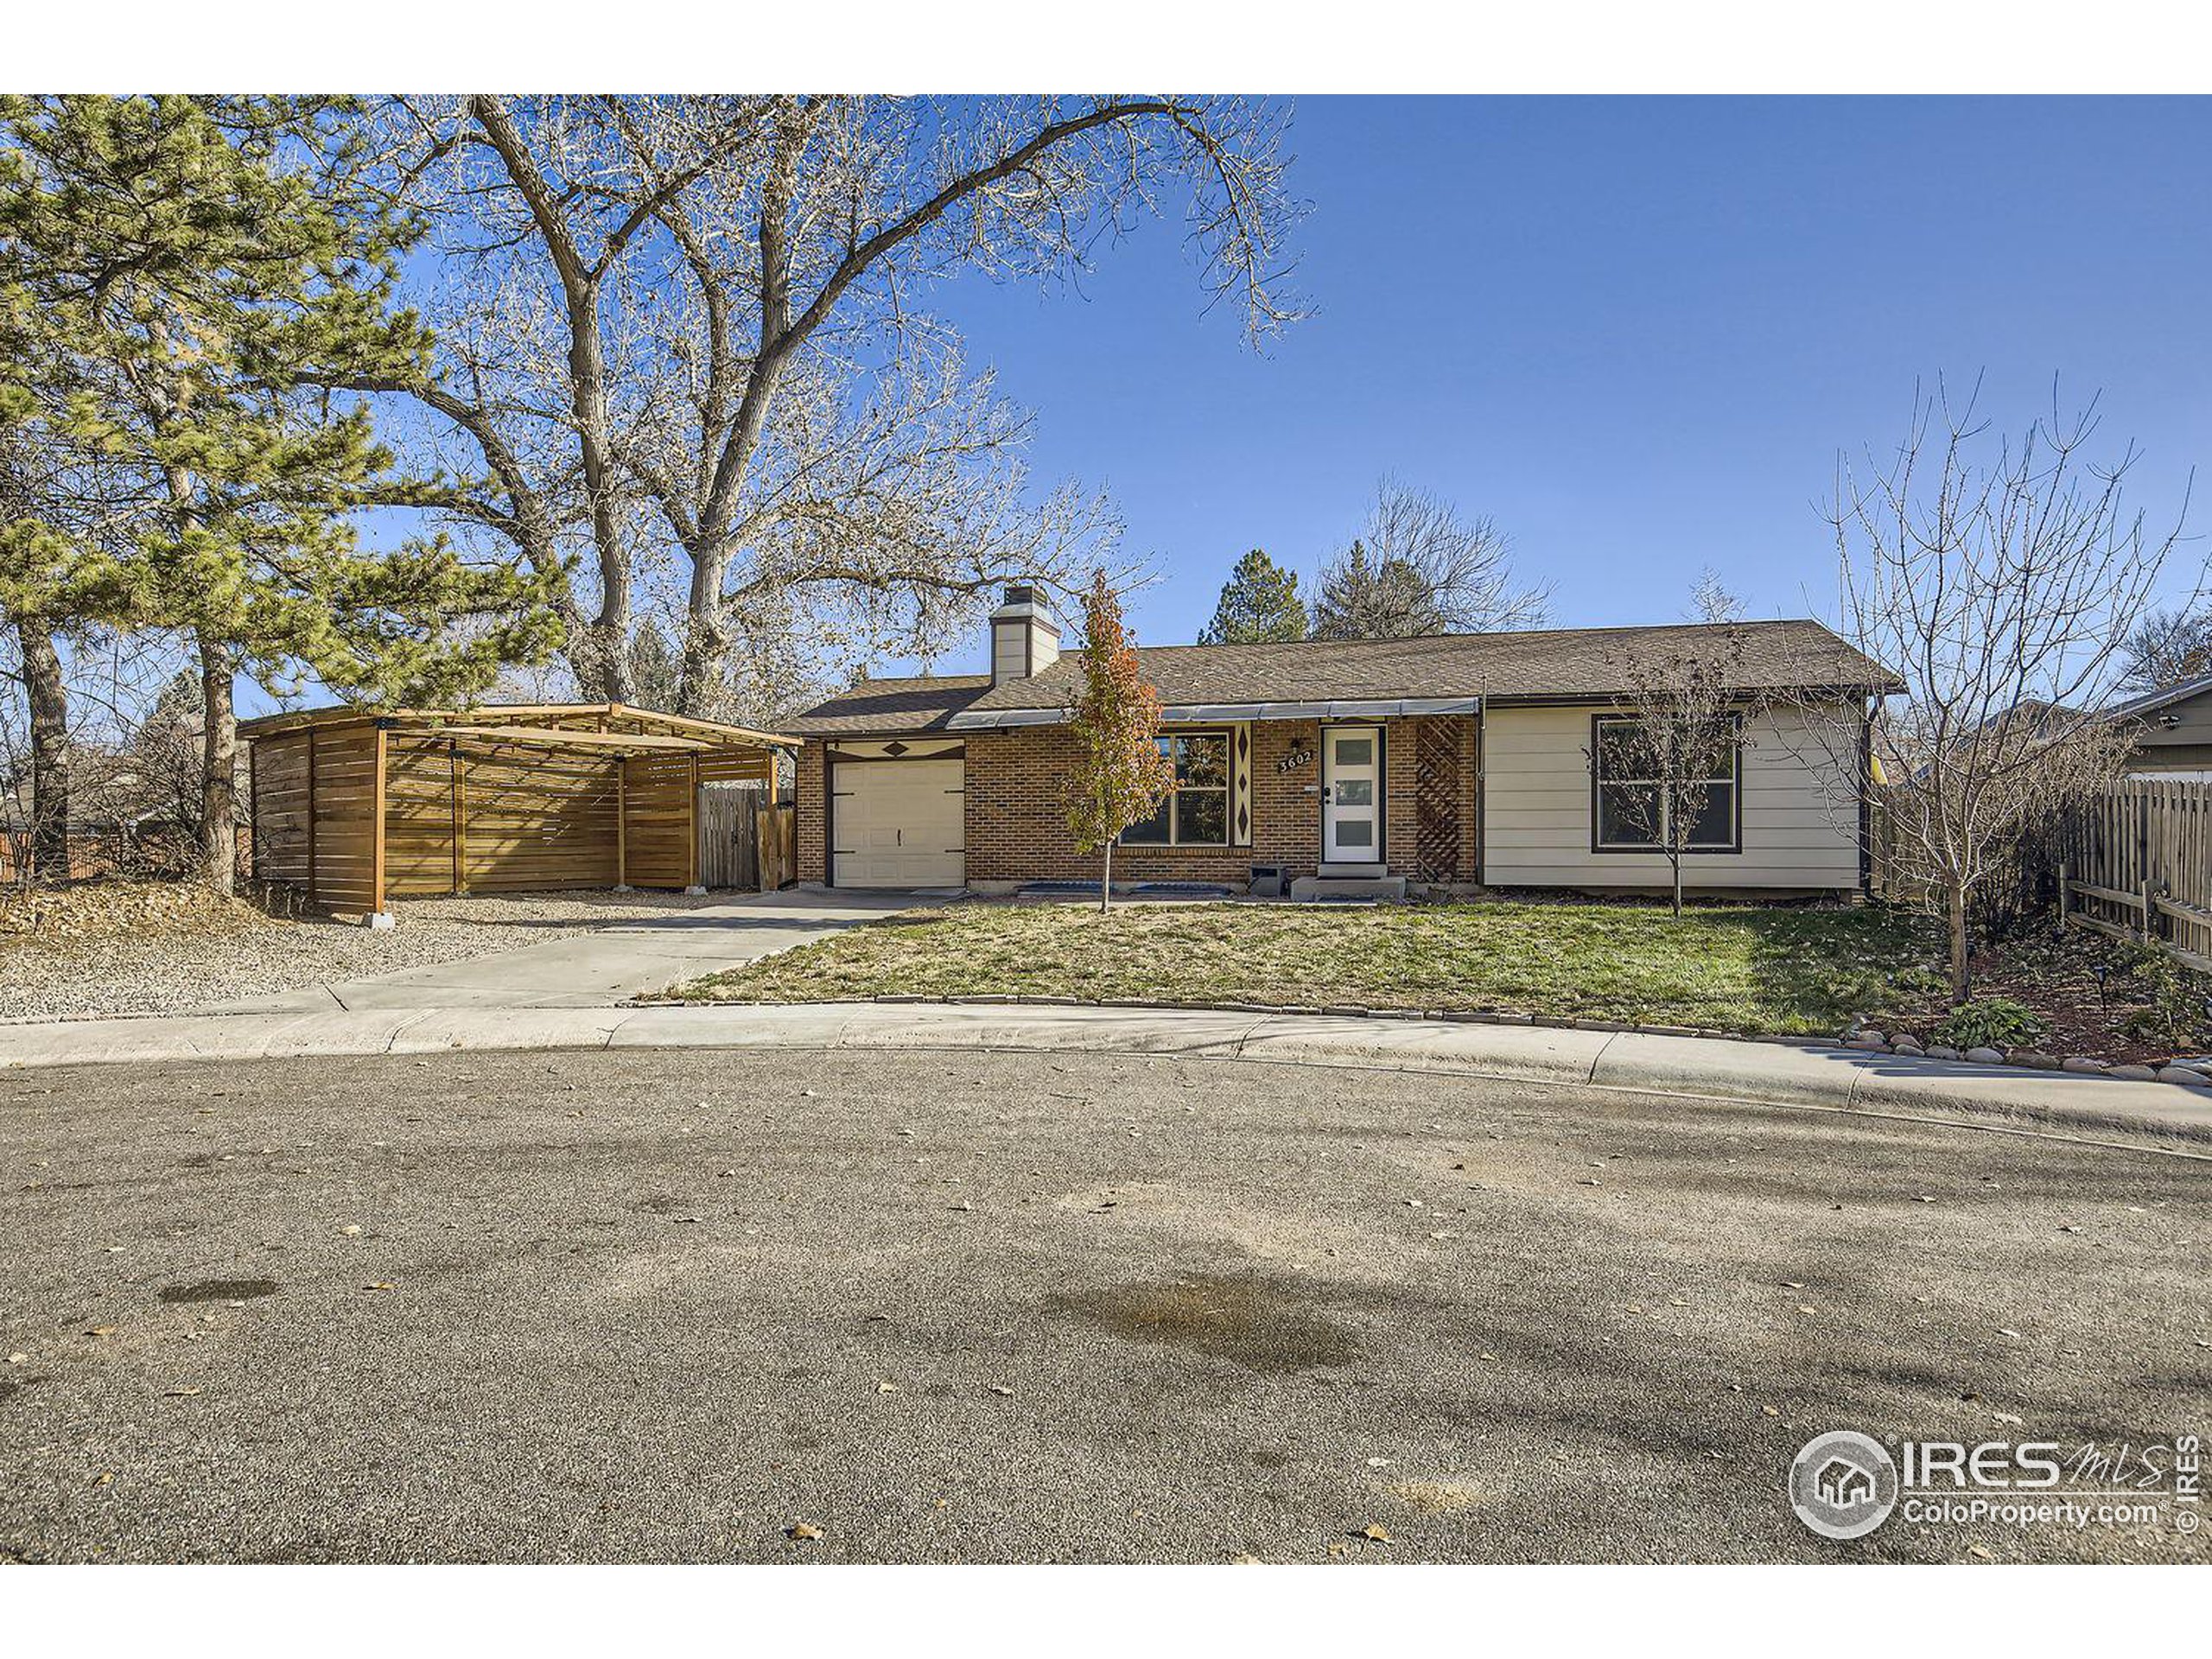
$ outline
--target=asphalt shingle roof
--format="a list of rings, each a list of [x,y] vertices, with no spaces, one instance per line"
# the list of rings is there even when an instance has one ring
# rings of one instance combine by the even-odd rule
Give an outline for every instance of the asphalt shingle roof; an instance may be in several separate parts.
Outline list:
[[[1643,652],[1697,650],[1714,625],[1682,624],[1656,626],[1538,630],[1393,640],[1142,647],[1139,652],[1144,673],[1168,707],[1396,699],[1611,697],[1629,690],[1624,664]],[[1077,664],[1072,651],[1036,676],[993,687],[982,676],[871,682],[825,702],[787,724],[801,734],[941,728],[953,716],[1056,709],[1067,705]],[[1739,645],[1744,690],[1892,686],[1895,677],[1815,620],[1793,620],[1732,624]]]
[[[941,729],[951,715],[967,708],[991,686],[988,675],[873,679],[863,683],[784,723],[796,735],[812,736],[914,732]]]

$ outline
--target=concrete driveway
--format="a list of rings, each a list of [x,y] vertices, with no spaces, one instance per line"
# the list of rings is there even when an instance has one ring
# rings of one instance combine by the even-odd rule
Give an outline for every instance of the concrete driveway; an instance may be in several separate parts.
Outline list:
[[[593,932],[454,962],[212,1005],[200,1012],[231,1014],[430,1008],[469,1009],[601,1007],[813,941],[869,919],[934,902],[916,894],[787,890],[732,897],[728,902],[612,925]]]
[[[958,1560],[2205,1560],[2203,1542],[2161,1525],[1888,1524],[1855,1544],[1815,1538],[1782,1498],[1789,1462],[1815,1433],[2145,1446],[2212,1421],[2212,1185],[2204,1160],[2033,1136],[1541,1084],[1128,1054],[610,1050],[42,1070],[0,1074],[0,1235],[10,1242],[0,1309],[0,1554],[25,1559]]]

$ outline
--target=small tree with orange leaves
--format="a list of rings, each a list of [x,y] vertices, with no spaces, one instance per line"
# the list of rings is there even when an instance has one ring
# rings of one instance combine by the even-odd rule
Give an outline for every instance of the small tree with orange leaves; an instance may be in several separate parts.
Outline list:
[[[1084,641],[1069,715],[1078,755],[1066,783],[1067,818],[1080,851],[1102,853],[1101,911],[1109,908],[1112,851],[1116,837],[1129,825],[1148,816],[1173,785],[1173,767],[1156,743],[1162,714],[1158,692],[1142,676],[1133,637],[1122,620],[1119,600],[1102,570],[1094,570],[1091,588],[1083,600]]]

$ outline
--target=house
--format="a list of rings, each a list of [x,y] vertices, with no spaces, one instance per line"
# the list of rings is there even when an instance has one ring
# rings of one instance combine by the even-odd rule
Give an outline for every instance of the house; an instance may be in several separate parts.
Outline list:
[[[1681,648],[1700,625],[1649,628],[1550,630],[1393,640],[1142,648],[1141,670],[1160,692],[1178,785],[1155,814],[1122,834],[1113,861],[1116,883],[1198,883],[1243,890],[1264,870],[1313,888],[1316,880],[1375,883],[1382,892],[1522,887],[1620,891],[1666,887],[1668,861],[1624,822],[1618,803],[1637,779],[1604,776],[1605,724],[1624,717],[1623,657],[1637,650]],[[867,681],[786,723],[804,741],[796,766],[798,879],[842,887],[1014,889],[1038,881],[1096,880],[1099,861],[1074,846],[1060,798],[1072,745],[1065,715],[1077,666],[1040,594],[1016,585],[990,619],[989,674]],[[1828,760],[1802,709],[1810,699],[1847,714],[1864,739],[1869,690],[1892,690],[1893,678],[1815,621],[1733,624],[1751,711],[1707,803],[1709,831],[1684,869],[1694,888],[1773,895],[1859,893],[1865,880],[1862,759]]]
[[[2136,744],[2126,762],[2126,769],[2133,773],[2212,773],[2212,675],[2205,675],[2121,702],[2107,711],[2107,718],[2132,723],[2137,729]]]

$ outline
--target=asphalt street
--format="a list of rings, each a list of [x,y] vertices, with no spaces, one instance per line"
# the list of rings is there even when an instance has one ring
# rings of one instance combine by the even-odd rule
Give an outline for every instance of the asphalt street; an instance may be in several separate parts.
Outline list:
[[[2205,1560],[2205,1544],[2166,1525],[1888,1524],[1857,1543],[1815,1538],[1783,1497],[1789,1460],[1815,1433],[2140,1446],[2212,1427],[2212,1162],[2037,1137],[1544,1084],[1128,1055],[691,1051],[539,1052],[51,1070],[0,1075],[0,1555],[27,1560]]]

